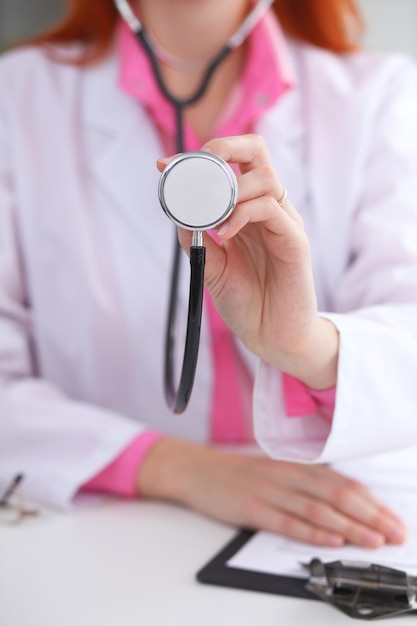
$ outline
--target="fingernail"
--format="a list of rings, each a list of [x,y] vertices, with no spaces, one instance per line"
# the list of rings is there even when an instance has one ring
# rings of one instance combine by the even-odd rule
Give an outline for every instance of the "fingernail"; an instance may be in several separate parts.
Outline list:
[[[226,221],[225,223],[221,225],[219,229],[217,231],[217,235],[221,237],[221,236],[225,235],[229,228],[229,225]]]
[[[390,528],[386,534],[387,540],[391,543],[395,543],[395,544],[404,542],[406,538],[406,528],[402,525],[395,525]]]
[[[158,159],[157,159],[156,163],[159,164],[163,164],[165,165],[169,163],[169,159],[167,158],[160,158]]]
[[[343,537],[339,535],[328,534],[325,539],[325,543],[330,547],[338,547],[343,546],[345,542]]]
[[[369,531],[363,535],[361,544],[366,547],[373,548],[377,548],[383,545],[385,542],[384,536],[379,533],[371,532],[373,531]]]

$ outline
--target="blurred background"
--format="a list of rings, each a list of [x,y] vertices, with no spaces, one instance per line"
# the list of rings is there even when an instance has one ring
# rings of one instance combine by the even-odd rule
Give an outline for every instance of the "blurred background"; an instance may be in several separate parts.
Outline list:
[[[417,57],[417,0],[357,0],[364,14],[368,29],[365,43],[369,48],[384,50],[399,50],[407,52]],[[65,0],[0,0],[0,49],[4,49],[13,42],[38,32],[52,24],[64,14]]]

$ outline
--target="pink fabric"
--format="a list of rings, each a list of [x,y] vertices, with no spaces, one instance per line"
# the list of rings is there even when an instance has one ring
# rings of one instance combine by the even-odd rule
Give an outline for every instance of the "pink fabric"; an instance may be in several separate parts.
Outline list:
[[[332,421],[335,408],[336,398],[336,386],[325,390],[314,390],[306,388],[309,392],[311,396],[315,401],[316,406],[316,410],[318,414],[329,422]]]
[[[320,391],[311,389],[307,387],[299,380],[284,373],[283,378],[284,395],[287,417],[299,417],[318,413],[327,420],[331,421],[334,412],[336,393],[336,387]]]
[[[261,20],[248,39],[246,63],[241,79],[231,93],[222,113],[211,132],[212,136],[230,136],[251,132],[256,122],[295,82],[283,35],[271,11]],[[212,347],[215,375],[213,401],[211,417],[211,439],[216,442],[241,443],[253,440],[252,431],[250,398],[252,382],[243,362],[239,357],[234,339],[230,331],[218,314],[207,293],[205,299],[212,340]],[[157,127],[168,156],[175,151],[175,121],[172,107],[160,93],[146,55],[125,23],[121,21],[118,34],[118,48],[120,60],[119,84],[122,89],[145,106]],[[138,469],[147,451],[161,435],[151,430],[139,437],[111,464],[85,485],[83,489],[112,492],[131,497],[135,495],[135,481]],[[316,392],[312,392],[298,381],[286,375],[285,379],[285,394],[288,415],[312,414],[317,410],[316,403],[331,407],[331,392],[326,400]],[[202,142],[188,123],[184,127],[186,150],[199,150]]]
[[[228,136],[250,132],[258,118],[270,108],[282,94],[295,83],[283,35],[278,24],[272,14],[268,14],[257,26],[251,34],[248,40],[246,63],[241,79],[230,95],[221,115],[211,132],[211,136]],[[176,131],[172,105],[162,96],[155,82],[152,70],[147,57],[128,27],[124,22],[120,22],[118,36],[118,48],[121,61],[119,79],[120,87],[146,107],[159,130],[168,154],[172,154],[174,149],[174,139]],[[201,148],[201,141],[189,124],[184,124],[186,150],[192,150]]]
[[[158,432],[149,430],[135,438],[131,444],[111,463],[82,487],[82,491],[108,492],[131,498],[137,496],[136,483],[136,479],[139,467],[148,451],[162,435]]]
[[[211,342],[213,358],[213,368],[215,373],[211,421],[211,438],[212,442],[247,443],[253,439],[250,398],[253,386],[251,378],[247,370],[239,368],[239,357],[234,337],[215,309],[214,303],[207,292],[205,299],[211,333]]]

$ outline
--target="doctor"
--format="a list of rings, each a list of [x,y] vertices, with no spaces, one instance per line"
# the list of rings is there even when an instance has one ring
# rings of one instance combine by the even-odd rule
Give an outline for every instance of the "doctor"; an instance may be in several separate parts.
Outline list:
[[[291,0],[281,0],[218,68],[203,99],[186,111],[186,148],[210,150],[235,166],[239,177],[239,204],[229,220],[206,240],[208,293],[196,383],[187,413],[174,417],[165,406],[162,389],[164,329],[174,237],[171,225],[156,202],[158,175],[174,151],[175,126],[171,108],[159,91],[146,56],[110,1],[73,1],[67,21],[37,41],[5,56],[0,65],[0,472],[3,483],[23,471],[30,496],[65,508],[81,490],[172,500],[229,523],[267,529],[317,544],[340,545],[346,541],[368,546],[404,541],[405,529],[400,521],[363,487],[326,467],[328,462],[401,449],[417,443],[415,366],[417,361],[417,75],[413,62],[403,57],[383,58],[354,51],[354,29],[360,22],[353,2],[304,0],[301,13]],[[253,4],[248,0],[138,0],[132,5],[147,29],[167,85],[180,98],[197,86],[207,63],[242,22]],[[210,444],[250,444],[255,439],[272,458],[214,449]],[[188,280],[185,272],[180,297],[186,305]],[[190,233],[180,232],[181,243],[187,251]]]

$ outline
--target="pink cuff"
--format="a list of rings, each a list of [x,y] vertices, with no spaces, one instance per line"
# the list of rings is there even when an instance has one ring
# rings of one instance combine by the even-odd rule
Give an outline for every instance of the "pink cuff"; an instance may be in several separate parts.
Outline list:
[[[120,495],[125,497],[132,498],[137,496],[136,484],[136,480],[138,469],[150,447],[163,435],[158,432],[149,430],[135,438],[131,444],[112,462],[99,473],[81,487],[81,491],[105,492]]]
[[[331,421],[334,412],[336,395],[336,387],[320,391],[310,389],[299,380],[287,374],[283,374],[283,378],[284,398],[287,417],[293,417],[310,415],[318,413],[327,420]]]

